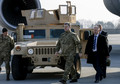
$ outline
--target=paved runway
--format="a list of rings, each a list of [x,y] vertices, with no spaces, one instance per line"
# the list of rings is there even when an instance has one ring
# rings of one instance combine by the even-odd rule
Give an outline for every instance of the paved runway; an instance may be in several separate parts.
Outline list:
[[[16,81],[12,78],[12,74],[10,77],[11,80],[10,81],[6,81],[5,78],[6,77],[5,72],[4,65],[2,65],[2,72],[0,74],[0,84],[61,84],[57,82],[61,79],[62,75],[62,74],[63,71],[55,67],[56,68],[47,67],[44,69],[35,69],[33,73],[34,74],[28,74],[27,78],[25,79],[27,80]],[[112,42],[109,42],[111,45],[112,43],[113,49],[111,53],[110,52],[111,66],[107,68],[107,78],[102,80],[99,84],[119,84],[120,82],[120,35],[109,35],[108,40]],[[92,66],[92,65],[86,63],[86,59],[81,59],[82,67],[82,72],[81,77],[78,81],[77,83],[72,83],[75,84],[94,84],[94,79],[95,71]],[[66,82],[69,84],[69,80]],[[62,73],[58,73],[57,73],[58,71]],[[53,73],[54,71],[55,73]]]

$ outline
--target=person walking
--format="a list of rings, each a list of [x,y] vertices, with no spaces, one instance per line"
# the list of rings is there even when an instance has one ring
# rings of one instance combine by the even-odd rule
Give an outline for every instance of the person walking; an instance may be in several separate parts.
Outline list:
[[[100,34],[106,37],[107,38],[108,37],[108,33],[105,31],[103,31],[103,29],[102,25],[99,24],[97,25],[100,29]],[[110,53],[112,49],[112,45],[109,45],[109,53]],[[107,40],[108,42],[108,39]]]
[[[106,65],[106,58],[109,57],[108,44],[106,38],[107,40],[107,38],[100,34],[99,35],[100,29],[98,26],[95,26],[94,29],[94,34],[90,36],[89,36],[87,44],[86,43],[85,53],[87,57],[87,63],[93,64],[93,66],[96,71],[95,79],[95,83],[98,83],[101,79],[102,81],[103,73],[101,65]]]
[[[59,82],[63,83],[61,84],[66,84],[66,82],[68,79],[68,75],[71,74],[72,78],[70,82],[70,83],[77,82],[77,77],[75,68],[74,63],[74,59],[76,55],[76,46],[78,48],[79,52],[79,56],[83,55],[81,53],[81,47],[82,49],[81,45],[80,40],[76,34],[72,32],[71,31],[71,27],[70,23],[66,22],[68,23],[64,23],[64,28],[65,32],[61,34],[61,35],[57,43],[56,48],[56,52],[55,54],[56,56],[61,53],[59,53],[60,50],[62,55],[63,55],[65,60],[66,60],[65,64],[65,68],[63,77],[62,78]]]
[[[4,62],[5,62],[6,74],[6,80],[10,80],[9,75],[10,77],[10,63],[11,55],[11,51],[14,47],[14,42],[12,38],[8,35],[8,30],[5,28],[3,28],[2,31],[3,34],[0,35],[0,72],[2,70],[1,66],[3,63]]]
[[[99,24],[97,25],[100,29],[100,33],[98,33],[106,37],[107,38],[108,37],[108,33],[104,31],[103,30],[102,25]],[[106,72],[107,66],[105,65],[101,65],[102,67],[103,74],[103,78],[106,78]],[[110,53],[112,49],[112,45],[109,45],[108,50],[109,48],[109,53]],[[108,39],[107,40],[108,42]]]

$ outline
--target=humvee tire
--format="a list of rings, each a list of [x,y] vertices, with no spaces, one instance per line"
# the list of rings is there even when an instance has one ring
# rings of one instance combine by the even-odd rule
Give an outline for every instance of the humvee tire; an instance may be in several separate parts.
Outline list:
[[[26,78],[27,74],[27,69],[23,64],[22,60],[22,56],[18,55],[14,55],[12,61],[11,68],[12,66],[12,75],[14,80],[24,80]]]

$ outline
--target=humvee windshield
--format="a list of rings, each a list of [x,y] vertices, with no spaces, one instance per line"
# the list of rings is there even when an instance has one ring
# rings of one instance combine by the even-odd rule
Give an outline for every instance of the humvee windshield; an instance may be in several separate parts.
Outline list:
[[[50,29],[50,38],[59,38],[62,33],[65,32],[64,29]],[[74,32],[74,29],[71,29],[72,32]]]
[[[46,33],[45,29],[42,29],[38,30],[24,30],[23,33],[25,39],[34,38],[34,39],[45,38],[46,36],[45,32]]]
[[[46,30],[44,29],[40,29],[38,30],[25,30],[23,31],[24,39],[31,39],[29,38],[37,39],[41,39],[46,38]],[[64,29],[50,29],[50,38],[59,38],[60,36],[64,31]],[[71,29],[72,32],[74,32],[74,29]]]

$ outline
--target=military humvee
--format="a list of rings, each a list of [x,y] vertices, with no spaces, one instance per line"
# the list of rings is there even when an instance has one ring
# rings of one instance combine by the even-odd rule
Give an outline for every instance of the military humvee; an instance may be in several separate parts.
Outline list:
[[[12,68],[12,74],[14,79],[17,80],[22,80],[26,78],[27,74],[28,73],[32,73],[33,69],[39,66],[43,67],[47,66],[58,67],[64,70],[65,61],[63,57],[64,56],[55,56],[55,51],[56,53],[55,47],[56,49],[56,44],[60,35],[60,34],[64,32],[64,25],[63,27],[64,22],[69,22],[72,24],[71,28],[72,28],[71,30],[79,35],[82,45],[82,52],[83,56],[81,58],[85,58],[84,53],[84,51],[88,36],[92,34],[92,30],[90,29],[80,29],[80,26],[75,24],[76,22],[76,9],[75,5],[71,5],[71,1],[67,1],[67,5],[59,5],[59,9],[53,10],[38,9],[28,10],[23,10],[22,12],[22,16],[26,17],[27,21],[27,25],[26,25],[22,23],[18,24],[18,26],[15,32],[13,33],[14,39],[16,42],[15,49],[14,47],[13,51]],[[80,58],[79,56],[76,56],[75,63],[76,68],[78,75],[76,76],[80,77],[81,69],[81,65]]]

